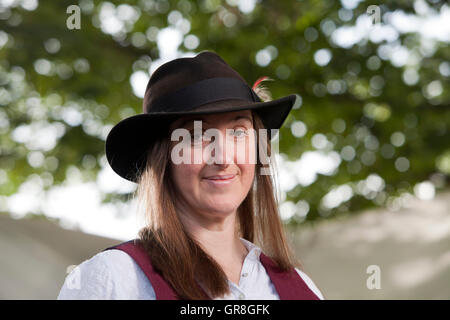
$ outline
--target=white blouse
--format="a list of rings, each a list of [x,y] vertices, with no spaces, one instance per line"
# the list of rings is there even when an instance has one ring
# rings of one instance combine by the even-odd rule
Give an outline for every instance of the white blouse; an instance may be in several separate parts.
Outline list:
[[[100,252],[74,268],[66,278],[57,299],[62,300],[75,299],[79,300],[90,299],[156,300],[155,292],[150,282],[138,264],[125,252],[115,249]],[[249,251],[244,261],[238,286],[228,279],[231,294],[215,300],[235,300],[239,299],[258,300],[279,300],[279,296],[271,280],[259,258],[261,249],[250,241],[240,238]],[[296,267],[297,272],[313,292],[322,300],[325,298],[310,278]]]

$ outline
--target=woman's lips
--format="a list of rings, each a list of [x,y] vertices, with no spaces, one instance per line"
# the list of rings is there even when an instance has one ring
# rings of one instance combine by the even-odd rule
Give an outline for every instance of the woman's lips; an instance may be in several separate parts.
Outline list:
[[[230,179],[234,177],[236,175],[234,174],[229,174],[225,175],[219,175],[207,177],[207,179],[211,179],[215,180],[222,179],[220,180]]]
[[[236,175],[235,174],[233,175],[214,176],[206,178],[205,179],[206,181],[214,185],[227,185],[233,182]]]

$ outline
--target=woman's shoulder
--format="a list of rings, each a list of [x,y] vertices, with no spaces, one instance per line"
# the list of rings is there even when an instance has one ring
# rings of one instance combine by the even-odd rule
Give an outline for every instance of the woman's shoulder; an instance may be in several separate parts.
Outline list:
[[[318,288],[314,283],[310,277],[304,272],[297,268],[295,268],[297,272],[299,275],[312,291],[322,300],[324,300],[324,298],[321,292]]]
[[[84,261],[73,269],[66,278],[57,299],[155,299],[155,294],[153,288],[143,272],[133,259],[132,257],[122,250],[112,249],[97,253],[89,259]]]

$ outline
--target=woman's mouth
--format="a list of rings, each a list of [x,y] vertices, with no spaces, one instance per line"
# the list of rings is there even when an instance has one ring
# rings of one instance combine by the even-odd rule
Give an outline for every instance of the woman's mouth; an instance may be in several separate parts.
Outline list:
[[[236,175],[234,174],[230,175],[212,176],[204,179],[209,183],[213,185],[227,185],[232,183],[235,179]]]

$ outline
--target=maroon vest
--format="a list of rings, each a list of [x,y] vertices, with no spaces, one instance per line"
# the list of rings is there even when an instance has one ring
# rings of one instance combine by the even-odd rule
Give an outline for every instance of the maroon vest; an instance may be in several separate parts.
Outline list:
[[[284,272],[278,269],[274,261],[261,252],[260,256],[260,260],[267,272],[278,293],[281,300],[321,300],[312,291],[299,275],[293,268],[288,272]],[[114,249],[122,250],[132,257],[142,270],[150,282],[155,292],[157,300],[178,300],[179,298],[169,283],[165,281],[161,274],[154,269],[152,265],[149,257],[141,242],[137,239],[134,239],[105,249],[105,250]]]

